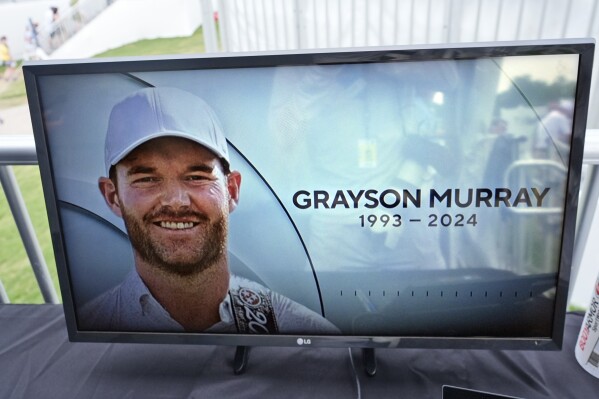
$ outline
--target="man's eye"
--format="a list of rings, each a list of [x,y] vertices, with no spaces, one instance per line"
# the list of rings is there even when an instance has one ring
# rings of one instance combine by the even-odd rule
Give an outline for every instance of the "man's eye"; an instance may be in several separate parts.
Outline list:
[[[208,176],[200,175],[189,175],[191,176],[187,176],[187,180],[192,181],[198,181],[209,180],[209,178]]]
[[[157,182],[160,180],[156,177],[148,176],[149,177],[145,177],[139,178],[134,180],[134,183],[152,183]]]

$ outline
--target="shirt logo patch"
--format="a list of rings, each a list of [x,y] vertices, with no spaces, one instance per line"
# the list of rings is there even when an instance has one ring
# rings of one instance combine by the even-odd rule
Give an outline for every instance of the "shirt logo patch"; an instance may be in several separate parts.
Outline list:
[[[245,288],[240,288],[238,293],[239,297],[244,304],[252,307],[256,307],[260,305],[262,301],[260,296],[255,292],[252,290]]]
[[[243,287],[236,289],[230,289],[229,293],[231,300],[233,314],[238,332],[242,333],[267,334],[274,334],[278,333],[278,326],[271,301],[267,292],[256,291]]]

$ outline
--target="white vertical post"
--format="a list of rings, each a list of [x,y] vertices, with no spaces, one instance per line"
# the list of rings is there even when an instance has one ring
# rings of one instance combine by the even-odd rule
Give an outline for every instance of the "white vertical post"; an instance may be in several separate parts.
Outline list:
[[[9,304],[10,302],[9,298],[1,281],[0,282],[0,304]]]
[[[445,10],[444,21],[444,28],[446,31],[445,38],[445,42],[447,43],[451,43],[452,41],[452,32],[451,34],[452,26],[452,21],[454,4],[453,0],[448,0],[450,1],[445,2],[445,7],[444,12]]]
[[[414,32],[416,27],[415,20],[415,9],[416,5],[414,0],[411,0],[410,7],[410,22],[409,39],[409,43],[407,44],[414,44]]]
[[[355,4],[355,0],[352,0],[351,5],[351,20],[350,24],[351,38],[351,46],[354,47],[356,46],[356,37],[355,33],[356,29],[356,20],[355,16],[356,12],[355,9],[356,5]]]
[[[306,29],[305,17],[304,8],[304,1],[300,0],[294,0],[294,9],[293,9],[296,34],[296,48],[301,50],[305,46],[307,41],[305,37]]]
[[[201,4],[202,20],[205,49],[206,53],[214,53],[219,51],[214,19],[214,13],[211,0],[201,0]]]
[[[393,18],[393,39],[392,44],[399,44],[398,32],[399,24],[399,5],[397,1],[394,3]],[[429,28],[427,24],[426,30],[427,38],[427,43],[428,41],[428,30]],[[429,6],[430,4],[430,0],[429,1]]]
[[[231,45],[229,41],[230,29],[230,25],[229,18],[230,14],[228,8],[228,2],[219,0],[218,6],[219,18],[219,32],[221,47],[224,52],[229,52],[231,48]]]
[[[365,21],[364,26],[365,24],[364,39],[364,45],[367,46],[369,45],[369,38],[370,18],[370,9],[368,1],[364,1],[364,5],[365,9],[364,14]]]
[[[257,8],[257,1],[253,0],[250,3],[246,0],[246,4],[251,7],[252,15],[247,14],[253,21],[252,26],[253,24],[254,42],[254,46],[249,50],[256,51],[262,50],[261,45],[261,38],[259,30],[259,26]],[[249,28],[248,31],[249,34]]]
[[[432,15],[432,0],[428,0],[427,9],[427,14],[426,35],[426,42],[427,44],[431,42],[430,30],[432,29],[432,21],[431,23]]]
[[[478,0],[477,4],[476,23],[474,42],[479,41],[480,26],[481,18],[482,0]]]
[[[594,1],[592,11],[590,12],[590,16],[589,23],[587,28],[587,32],[586,36],[591,37],[593,36],[593,33],[594,25],[596,21],[596,16],[598,8],[599,2],[599,1]]]
[[[325,38],[325,45],[327,48],[331,48],[330,35],[331,18],[330,13],[330,1],[328,0],[323,0],[325,1],[324,8],[324,25],[323,30]]]
[[[500,29],[502,16],[503,10],[503,1],[499,0],[498,5],[497,17],[495,23],[495,27],[494,40],[497,41],[499,36]]]
[[[274,26],[273,31],[274,29],[274,45],[276,50],[284,49],[285,47],[281,45],[279,38],[281,37],[280,21],[281,19],[277,13],[277,9],[276,5],[280,2],[277,1],[271,1],[271,16]]]
[[[563,38],[568,37],[566,36],[567,32],[568,24],[570,17],[572,6],[572,0],[567,1],[566,9],[566,13],[564,17],[563,22],[561,36]]]
[[[548,0],[544,0],[542,8],[541,16],[539,24],[539,28],[537,36],[538,39],[541,39],[544,25],[543,22],[545,21],[547,13],[548,4]]]
[[[521,31],[521,30],[523,23],[524,3],[525,0],[521,0],[520,3],[518,17],[517,27],[517,31],[515,39],[518,40],[520,39]]]

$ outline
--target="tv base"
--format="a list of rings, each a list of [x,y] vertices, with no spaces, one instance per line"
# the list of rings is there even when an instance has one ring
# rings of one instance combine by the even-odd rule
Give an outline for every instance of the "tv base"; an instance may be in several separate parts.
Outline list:
[[[250,346],[237,346],[234,358],[233,366],[233,370],[235,375],[239,375],[245,372],[247,366],[249,355]],[[374,348],[362,348],[362,355],[365,373],[370,377],[376,376],[377,367],[376,356]]]
[[[246,346],[237,346],[235,355],[234,359],[233,370],[236,375],[242,374],[245,370],[247,365],[249,352],[250,347]]]
[[[369,377],[373,377],[376,373],[377,369],[377,365],[375,352],[375,348],[362,348],[362,354],[365,372]]]

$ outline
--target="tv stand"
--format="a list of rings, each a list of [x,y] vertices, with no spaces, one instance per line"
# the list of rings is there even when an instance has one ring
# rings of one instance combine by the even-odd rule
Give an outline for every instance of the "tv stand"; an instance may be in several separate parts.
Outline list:
[[[245,371],[247,364],[250,346],[237,346],[235,354],[233,368],[234,374],[238,375],[243,373]]]
[[[377,369],[376,357],[374,348],[362,348],[362,355],[364,366],[365,372],[369,377],[373,377],[376,373]]]
[[[234,358],[233,367],[234,374],[237,375],[244,373],[247,366],[249,355],[250,346],[237,346]],[[376,373],[377,369],[377,365],[375,352],[375,348],[362,348],[362,355],[365,373],[370,377],[373,377]]]

